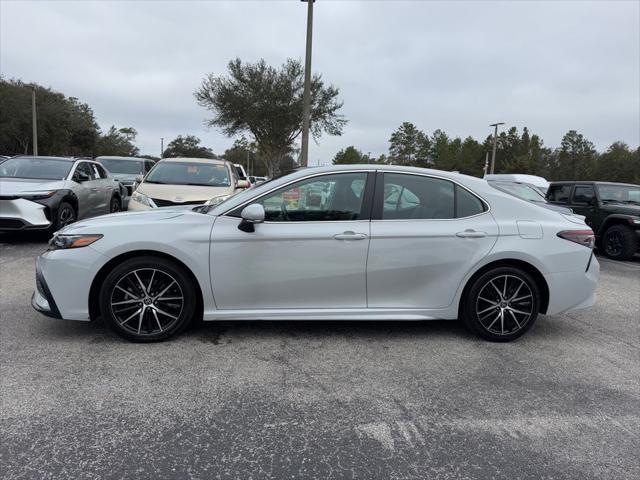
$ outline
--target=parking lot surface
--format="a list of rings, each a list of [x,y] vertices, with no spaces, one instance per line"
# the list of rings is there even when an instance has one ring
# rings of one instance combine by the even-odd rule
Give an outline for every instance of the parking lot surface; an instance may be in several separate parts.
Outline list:
[[[4,479],[210,478],[435,479],[495,478],[508,479],[639,479],[640,409],[640,258],[624,263],[600,259],[602,272],[596,307],[551,317],[541,316],[532,330],[515,343],[491,344],[469,335],[457,322],[240,322],[206,323],[167,343],[145,345],[128,343],[111,333],[101,322],[85,323],[47,319],[31,309],[30,299],[34,284],[34,258],[46,247],[44,239],[32,236],[0,237],[0,389],[2,397],[0,459]]]

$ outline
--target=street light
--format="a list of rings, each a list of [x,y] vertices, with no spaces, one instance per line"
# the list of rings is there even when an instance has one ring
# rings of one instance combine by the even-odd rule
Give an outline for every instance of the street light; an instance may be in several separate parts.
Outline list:
[[[310,117],[310,92],[311,70],[312,37],[313,15],[313,5],[316,0],[300,0],[307,3],[307,21],[306,44],[305,67],[304,89],[303,96],[303,123],[302,130],[301,153],[301,166],[305,168],[308,164],[308,147],[309,139]]]
[[[498,125],[503,125],[506,123],[502,122],[500,122],[489,125],[495,127],[494,133],[493,146],[491,165],[491,168],[490,173],[492,174],[494,173],[495,161],[496,154],[497,138]]]

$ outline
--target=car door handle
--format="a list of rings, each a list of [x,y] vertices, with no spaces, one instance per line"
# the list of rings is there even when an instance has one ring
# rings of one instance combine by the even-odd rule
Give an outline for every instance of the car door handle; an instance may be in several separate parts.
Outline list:
[[[460,232],[456,233],[457,238],[458,237],[465,238],[483,238],[487,236],[486,232],[471,230],[472,229],[467,229],[467,230]]]
[[[340,240],[348,240],[346,241],[355,240],[363,240],[367,238],[367,235],[362,233],[356,233],[352,231],[346,231],[342,233],[334,235],[333,239]]]
[[[97,192],[98,190],[98,188],[94,187],[93,186],[90,190],[93,192]]]

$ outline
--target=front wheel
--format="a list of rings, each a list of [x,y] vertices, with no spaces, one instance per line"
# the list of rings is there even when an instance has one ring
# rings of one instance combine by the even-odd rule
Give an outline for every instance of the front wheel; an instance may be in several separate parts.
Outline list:
[[[195,313],[196,299],[193,283],[183,268],[166,259],[149,256],[128,259],[115,267],[105,278],[100,294],[100,308],[102,316],[114,331],[124,338],[139,342],[151,342],[164,340],[180,333],[189,325]]]
[[[110,213],[113,213],[121,211],[121,203],[119,197],[115,196],[113,196],[110,202]]]
[[[76,220],[77,216],[76,211],[73,206],[65,201],[62,201],[58,207],[51,229],[51,233],[55,232],[72,223]]]
[[[504,342],[516,339],[525,333],[534,323],[538,315],[540,304],[540,294],[537,285],[531,276],[523,270],[513,267],[497,267],[483,274],[475,280],[469,289],[463,304],[463,320],[467,327],[478,336],[491,341]]]

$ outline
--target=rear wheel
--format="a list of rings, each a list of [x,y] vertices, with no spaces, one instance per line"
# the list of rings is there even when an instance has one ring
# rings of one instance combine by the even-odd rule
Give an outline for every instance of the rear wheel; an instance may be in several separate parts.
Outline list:
[[[483,274],[475,280],[470,288],[464,301],[463,319],[467,327],[478,336],[491,341],[505,342],[518,338],[531,328],[537,318],[540,304],[540,294],[537,285],[531,276],[525,271],[515,267],[497,267]]]
[[[151,342],[163,340],[176,335],[183,331],[190,323],[195,312],[196,300],[193,283],[187,274],[181,267],[166,259],[149,256],[128,259],[116,267],[106,277],[100,293],[100,308],[102,316],[114,331],[123,337],[136,342]]]
[[[624,225],[613,225],[606,230],[603,237],[601,245],[606,256],[616,260],[627,260],[633,257],[638,248],[638,239],[635,231]]]
[[[113,213],[121,211],[121,202],[118,196],[113,196],[110,202],[110,213]]]

